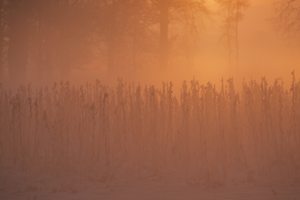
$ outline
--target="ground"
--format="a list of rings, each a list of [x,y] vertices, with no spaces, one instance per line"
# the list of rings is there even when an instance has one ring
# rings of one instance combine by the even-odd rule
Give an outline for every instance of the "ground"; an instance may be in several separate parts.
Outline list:
[[[299,183],[293,183],[267,182],[258,184],[254,182],[241,184],[240,183],[212,184],[207,184],[192,182],[188,180],[181,179],[167,181],[160,178],[137,179],[129,178],[124,179],[116,177],[109,181],[92,176],[88,177],[74,174],[70,175],[51,176],[47,175],[32,176],[32,174],[19,173],[15,171],[2,169],[0,180],[0,199],[3,200],[136,200],[134,199],[143,200],[196,200],[200,199],[209,200],[266,200],[300,200],[300,190]]]

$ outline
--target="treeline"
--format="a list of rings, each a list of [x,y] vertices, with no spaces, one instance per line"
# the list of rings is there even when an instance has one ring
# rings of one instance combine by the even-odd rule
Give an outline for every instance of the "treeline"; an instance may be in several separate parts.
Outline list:
[[[13,83],[17,83],[25,79],[28,74],[33,73],[41,79],[46,79],[52,76],[66,78],[72,69],[84,69],[86,65],[90,65],[95,62],[105,68],[108,74],[122,74],[126,72],[134,74],[136,70],[142,67],[157,66],[167,68],[171,57],[183,60],[192,60],[199,43],[199,35],[204,21],[212,16],[206,1],[201,0],[79,0],[0,0],[0,10],[1,24],[0,28],[1,78],[5,77]],[[218,0],[217,2],[221,9],[224,28],[224,36],[228,44],[234,49],[237,37],[238,23],[246,6],[246,0],[238,0],[230,1]]]
[[[172,83],[166,83],[159,87],[129,84],[120,81],[115,88],[107,87],[99,82],[75,87],[67,82],[57,83],[46,88],[34,89],[26,85],[14,91],[1,88],[0,94],[0,167],[13,166],[27,171],[60,172],[78,172],[83,175],[91,173],[92,176],[99,176],[111,180],[122,177],[138,178],[150,176],[163,179],[180,178],[195,183],[222,183],[234,181],[243,182],[276,181],[281,183],[299,181],[300,171],[300,83],[293,79],[291,87],[286,87],[282,81],[277,80],[270,84],[264,79],[260,82],[254,81],[244,82],[242,90],[236,90],[232,79],[222,83],[218,90],[212,83],[202,84],[195,80],[183,83],[179,95],[175,94]]]

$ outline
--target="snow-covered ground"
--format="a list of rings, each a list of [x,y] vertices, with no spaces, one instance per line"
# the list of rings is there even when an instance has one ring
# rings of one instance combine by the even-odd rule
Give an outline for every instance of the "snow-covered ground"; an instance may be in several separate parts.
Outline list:
[[[0,180],[0,199],[3,200],[136,200],[201,200],[286,200],[300,200],[300,182],[294,182],[286,183],[275,181],[270,181],[262,183],[255,182],[241,183],[225,183],[219,184],[200,182],[194,182],[190,180],[169,178],[168,180],[157,177],[145,177],[141,179],[127,177],[120,178],[116,177],[110,180],[105,180],[96,176],[85,176],[72,174],[64,175],[48,175],[24,173],[19,173],[15,171],[2,169]]]

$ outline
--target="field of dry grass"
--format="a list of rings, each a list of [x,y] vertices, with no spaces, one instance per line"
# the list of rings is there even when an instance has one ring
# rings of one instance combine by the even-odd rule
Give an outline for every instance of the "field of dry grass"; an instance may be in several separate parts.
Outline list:
[[[27,186],[39,192],[46,184],[52,192],[64,187],[64,181],[54,182],[58,180],[72,180],[64,177],[81,177],[73,181],[78,184],[88,179],[91,187],[98,185],[105,189],[133,183],[154,182],[161,184],[175,183],[179,184],[184,183],[190,187],[221,188],[234,184],[239,185],[276,185],[273,187],[290,186],[284,192],[300,186],[300,83],[293,78],[292,84],[285,84],[279,80],[269,83],[265,80],[244,82],[240,90],[235,89],[233,80],[224,81],[219,88],[210,83],[201,84],[197,81],[184,82],[180,88],[176,88],[170,83],[164,83],[161,87],[131,84],[119,81],[116,87],[105,86],[98,81],[80,86],[75,86],[66,82],[58,83],[42,88],[33,88],[29,86],[22,86],[15,90],[0,88],[0,168],[1,175],[0,190],[9,197],[11,188],[21,188],[28,184],[17,184],[28,179],[28,183],[36,183],[37,186]]]

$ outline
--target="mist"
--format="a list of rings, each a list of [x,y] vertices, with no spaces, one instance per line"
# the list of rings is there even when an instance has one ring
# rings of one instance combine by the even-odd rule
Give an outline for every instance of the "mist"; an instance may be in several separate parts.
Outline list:
[[[0,0],[0,199],[18,200],[79,199],[105,199],[109,200],[128,199],[233,199],[300,199],[300,78],[300,0]]]
[[[7,1],[3,0],[1,4],[1,33],[2,37],[1,48],[1,84],[16,85],[23,83],[48,83],[67,79],[75,83],[98,79],[108,82],[121,78],[130,81],[144,81],[156,83],[166,80],[189,80],[194,78],[205,81],[219,81],[221,77],[251,78],[258,79],[264,76],[272,78],[290,78],[290,72],[299,70],[299,38],[296,33],[288,35],[281,25],[278,16],[278,2],[269,0],[249,2],[237,9],[238,19],[230,18],[226,5],[222,5],[221,1],[196,1],[192,3],[173,4],[167,5],[165,20],[162,16],[164,5],[155,1],[119,1],[112,2],[98,1],[26,1]],[[238,32],[234,33],[235,25]]]

